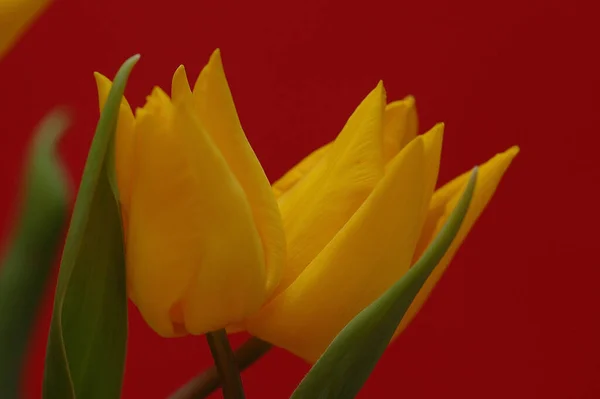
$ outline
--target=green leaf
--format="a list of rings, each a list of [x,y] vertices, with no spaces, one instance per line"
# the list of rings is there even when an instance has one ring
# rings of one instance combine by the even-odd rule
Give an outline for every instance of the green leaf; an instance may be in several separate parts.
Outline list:
[[[134,56],[125,62],[117,74],[100,118],[88,156],[75,205],[61,263],[47,348],[43,395],[47,399],[106,399],[119,398],[122,384],[127,334],[127,304],[124,257],[120,211],[110,183],[114,176],[108,176],[114,172],[108,161],[111,156],[119,109],[128,77],[139,56]]]
[[[356,396],[385,350],[402,318],[417,294],[431,273],[447,251],[458,231],[466,214],[474,191],[478,168],[474,168],[471,177],[459,202],[441,231],[414,266],[398,281],[380,297],[351,320],[332,342],[325,352],[315,364],[291,396],[292,399],[349,399]]]
[[[20,398],[19,387],[22,368],[30,337],[49,276],[58,254],[66,223],[70,191],[66,172],[56,152],[57,141],[68,126],[69,118],[63,111],[55,110],[46,116],[40,124],[30,145],[22,189],[19,217],[3,259],[0,274],[0,397],[7,399]]]

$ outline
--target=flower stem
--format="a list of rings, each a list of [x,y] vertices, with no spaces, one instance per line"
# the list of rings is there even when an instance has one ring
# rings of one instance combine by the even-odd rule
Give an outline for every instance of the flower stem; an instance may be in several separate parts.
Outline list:
[[[189,381],[172,395],[169,399],[206,399],[210,394],[221,386],[221,382],[218,371],[214,365]],[[272,345],[255,337],[251,337],[235,351],[235,359],[239,370],[242,371],[251,365],[269,351],[272,347]]]
[[[224,399],[244,399],[245,395],[239,371],[225,330],[223,329],[213,332],[207,333],[206,336],[222,385],[223,395]]]

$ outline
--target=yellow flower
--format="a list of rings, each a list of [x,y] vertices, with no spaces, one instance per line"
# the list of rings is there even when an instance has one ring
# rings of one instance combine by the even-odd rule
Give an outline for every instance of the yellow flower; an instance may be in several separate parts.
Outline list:
[[[259,313],[247,320],[246,327],[253,335],[286,349],[310,362],[316,361],[339,331],[359,312],[377,298],[396,281],[401,278],[427,247],[456,205],[469,176],[464,174],[435,192],[442,143],[443,125],[439,124],[423,135],[417,135],[418,123],[413,97],[387,104],[384,88],[381,82],[357,108],[335,141],[314,152],[274,184],[287,238],[287,259],[283,277],[274,297]],[[399,326],[396,335],[409,323],[421,307],[474,223],[492,196],[503,174],[518,151],[516,146],[481,165],[475,192],[465,220],[450,249],[423,287]]]
[[[285,256],[285,243],[280,215],[269,183],[241,127],[222,67],[220,55],[216,50],[191,91],[183,66],[173,76],[171,98],[159,88],[154,89],[143,108],[136,110],[135,118],[125,100],[121,106],[116,135],[116,166],[125,237],[127,277],[129,295],[149,325],[163,337],[205,333],[239,323],[259,309],[278,284]],[[101,109],[109,91],[112,82],[96,73]]]
[[[0,58],[7,52],[15,41],[23,32],[32,21],[42,10],[49,2],[49,0],[0,0]]]
[[[468,172],[435,191],[441,153],[443,125],[439,124],[423,135],[418,135],[418,120],[413,97],[387,104],[383,84],[378,84],[353,113],[336,140],[313,152],[270,188],[263,171],[243,133],[223,71],[219,51],[215,51],[191,92],[182,66],[174,73],[171,97],[156,87],[143,107],[133,115],[126,101],[122,104],[117,128],[116,165],[125,234],[128,292],[150,326],[163,336],[199,334],[225,327],[231,330],[245,329],[256,336],[283,348],[313,363],[348,322],[407,272],[431,242],[457,203],[468,178]],[[416,297],[398,329],[399,334],[420,309],[495,190],[518,149],[514,147],[481,165],[476,188],[467,216],[450,249]],[[107,78],[96,74],[101,109],[111,86]]]

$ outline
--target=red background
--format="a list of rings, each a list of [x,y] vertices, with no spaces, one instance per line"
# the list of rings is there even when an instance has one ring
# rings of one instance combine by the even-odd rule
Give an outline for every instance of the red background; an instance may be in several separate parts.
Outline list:
[[[522,149],[496,195],[427,305],[403,336],[387,351],[364,389],[362,397],[435,398],[439,397],[484,398],[600,398],[600,290],[596,290],[600,272],[595,250],[598,237],[598,154],[599,114],[598,8],[593,0],[507,0],[495,3],[476,0],[360,1],[207,1],[57,0],[0,64],[2,143],[0,147],[1,221],[4,233],[11,214],[25,146],[34,125],[54,104],[70,105],[76,119],[61,148],[74,180],[78,182],[98,115],[92,71],[98,70],[112,77],[121,62],[134,53],[143,54],[126,92],[133,105],[140,105],[155,83],[169,90],[171,75],[180,63],[185,64],[191,77],[197,74],[214,48],[221,47],[225,66],[244,128],[270,178],[275,179],[310,150],[332,139],[364,95],[382,78],[391,100],[415,94],[423,129],[439,121],[447,122],[441,176],[442,182],[516,143]],[[205,342],[199,337],[163,341],[144,325],[136,311],[132,310],[124,398],[163,398],[210,362]],[[284,351],[274,350],[243,376],[249,398],[282,398],[290,394],[309,367]],[[31,398],[39,397],[51,298],[49,293],[26,375],[26,390]]]

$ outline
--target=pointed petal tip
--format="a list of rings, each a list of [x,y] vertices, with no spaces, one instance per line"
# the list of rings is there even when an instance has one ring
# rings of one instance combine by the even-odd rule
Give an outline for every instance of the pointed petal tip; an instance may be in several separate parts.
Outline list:
[[[409,95],[400,100],[395,100],[388,103],[386,107],[389,108],[404,108],[410,110],[410,109],[414,109],[416,103],[415,98],[411,95]]]
[[[100,73],[95,71],[93,74],[97,87],[100,88],[100,86],[105,84],[107,83],[111,83],[111,81],[104,75]]]
[[[402,104],[408,108],[409,109],[414,109],[415,107],[416,101],[414,96],[412,95],[407,95],[401,100]]]
[[[509,149],[502,153],[497,155],[502,159],[503,166],[503,170],[506,171],[512,162],[515,157],[517,156],[521,149],[517,146],[513,146],[509,148]]]
[[[432,163],[438,166],[435,167],[439,169],[439,164],[442,150],[444,133],[444,123],[438,123],[431,128],[423,134],[417,135],[414,141],[419,141],[422,146],[423,150],[431,156],[435,156],[436,161]]]
[[[158,86],[154,86],[152,89],[150,94],[147,98],[155,96],[159,96],[163,97],[168,95],[163,91],[163,89]]]
[[[441,122],[443,123],[439,123],[434,126],[434,130],[436,135],[439,136],[439,141],[443,141],[444,134],[445,130],[445,123]]]
[[[140,116],[148,113],[152,113],[161,110],[163,111],[167,109],[172,103],[170,98],[166,92],[162,90],[159,86],[154,86],[150,94],[146,97],[146,101],[142,108],[136,108],[136,119]]]
[[[486,162],[478,165],[473,170],[479,171],[480,178],[485,178],[483,179],[489,181],[483,184],[490,184],[489,182],[494,181],[493,186],[495,188],[504,174],[508,169],[514,159],[520,150],[518,146],[513,146],[505,151],[497,154]]]
[[[171,85],[171,98],[175,101],[183,101],[186,97],[191,95],[191,91],[186,71],[184,65],[180,65],[176,70],[173,75]]]
[[[376,86],[371,92],[371,94],[376,96],[380,98],[383,102],[382,106],[385,106],[386,102],[386,96],[387,96],[385,87],[383,81],[384,80],[379,80],[377,85]]]
[[[98,98],[99,109],[102,110],[105,102],[109,94],[112,83],[107,77],[98,72],[94,72],[93,76],[95,80]]]
[[[211,55],[209,62],[209,64],[213,63],[222,64],[222,59],[221,52],[220,48],[216,48]]]
[[[501,163],[505,165],[504,168],[505,170],[512,162],[512,161],[517,155],[520,151],[520,148],[517,146],[513,146],[503,152],[499,153],[494,157],[491,159],[496,159]],[[492,160],[488,161],[489,162]]]
[[[426,132],[418,136],[419,137],[423,137],[427,135],[431,135],[436,141],[442,141],[445,129],[445,123],[441,122],[440,122],[436,124]]]
[[[512,159],[513,158],[520,152],[520,147],[515,145],[511,147],[506,151],[503,153]]]
[[[225,73],[219,47],[213,51],[207,63],[202,70],[196,81],[194,85],[193,92],[196,93],[196,91],[199,87],[199,83],[202,79],[202,75],[209,76],[213,76]]]
[[[189,82],[187,77],[187,73],[185,68],[184,65],[179,65],[175,71],[172,78],[172,88],[171,86],[172,95],[173,97],[173,90],[179,86],[181,84],[185,83],[189,88]]]

